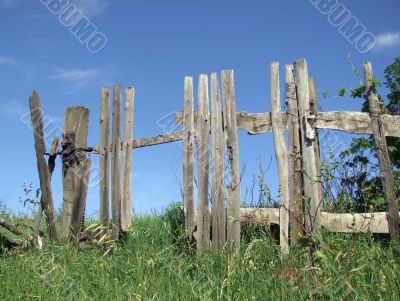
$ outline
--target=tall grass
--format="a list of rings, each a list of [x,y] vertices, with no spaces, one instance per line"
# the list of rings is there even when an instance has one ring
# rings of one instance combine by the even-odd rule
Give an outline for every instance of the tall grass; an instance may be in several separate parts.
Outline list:
[[[42,251],[35,251],[28,249],[15,250],[0,256],[0,300],[303,300],[307,299],[358,300],[399,300],[400,292],[400,264],[393,247],[389,244],[382,244],[371,235],[348,235],[321,233],[317,238],[316,265],[311,268],[309,263],[307,249],[299,247],[281,262],[279,248],[271,238],[258,232],[245,234],[250,236],[246,237],[239,253],[235,254],[205,252],[196,256],[190,245],[182,238],[183,228],[178,204],[166,210],[162,215],[135,217],[132,230],[112,254],[104,256],[101,248],[76,251],[72,247],[52,245],[48,241]]]

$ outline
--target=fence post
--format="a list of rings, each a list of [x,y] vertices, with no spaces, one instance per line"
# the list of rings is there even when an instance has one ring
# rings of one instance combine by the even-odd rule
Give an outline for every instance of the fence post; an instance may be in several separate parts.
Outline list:
[[[280,221],[280,245],[282,254],[289,254],[289,195],[288,191],[289,187],[288,178],[288,165],[287,150],[285,141],[281,110],[280,89],[279,66],[279,62],[272,62],[270,65],[270,73],[271,103],[271,117],[275,149],[275,153],[278,169],[280,193],[280,205],[279,209]]]
[[[38,91],[33,91],[33,95],[29,98],[31,118],[34,136],[35,147],[40,184],[42,196],[41,197],[41,207],[45,212],[49,233],[50,239],[56,241],[58,240],[53,199],[50,180],[50,173],[44,157],[46,150],[44,137],[43,120],[40,98]]]
[[[85,153],[76,150],[79,148],[87,148],[88,127],[89,109],[82,107],[71,107],[66,109],[64,124],[62,146],[63,168],[63,196],[62,219],[62,233],[63,240],[70,239],[74,240],[79,239],[79,235],[82,223],[79,214],[82,213],[82,218],[86,199],[87,185],[88,181],[86,179],[89,174],[90,162]],[[83,209],[80,207],[83,202]]]
[[[318,183],[316,167],[316,163],[317,159],[314,146],[315,140],[315,133],[310,123],[309,80],[307,63],[305,59],[295,61],[296,78],[296,82],[298,102],[300,121],[302,151],[302,155],[304,190],[304,195],[310,203],[310,204],[306,206],[306,222],[313,232],[319,229],[321,224],[320,220],[321,204],[322,201],[319,196]]]
[[[189,240],[192,240],[192,236],[193,234],[195,221],[194,220],[194,156],[194,124],[193,101],[193,77],[185,77],[184,82],[184,104],[183,127],[183,178],[184,184],[183,201],[185,216],[186,234]]]
[[[211,116],[212,148],[212,226],[212,247],[214,251],[222,250],[226,242],[226,222],[224,198],[225,187],[224,184],[224,158],[223,137],[222,120],[221,97],[217,74],[212,72],[211,77]]]
[[[391,238],[399,243],[400,241],[400,222],[398,205],[392,168],[389,156],[388,151],[384,128],[380,113],[380,107],[378,97],[375,88],[372,66],[370,62],[364,62],[363,66],[365,78],[365,82],[366,90],[368,94],[369,108],[376,151],[380,167],[381,179],[386,202],[388,207],[387,212],[387,219]]]
[[[300,134],[299,113],[297,102],[296,88],[294,78],[294,69],[293,65],[285,65],[286,97],[288,124],[288,138],[289,150],[288,154],[289,164],[289,192],[290,198],[289,202],[290,214],[290,240],[291,246],[297,245],[299,239],[303,232],[304,223],[302,191],[302,184],[303,180],[301,158]]]
[[[112,117],[113,115],[112,128],[112,225],[112,240],[118,240],[121,228],[121,163],[120,159],[121,147],[121,140],[120,136],[121,126],[121,88],[118,84],[113,87],[113,110]]]
[[[226,149],[229,162],[229,167],[231,182],[229,185],[227,195],[227,235],[228,247],[231,251],[235,247],[240,248],[240,183],[239,160],[238,137],[237,132],[238,130],[236,116],[236,100],[234,82],[234,75],[233,70],[225,70],[221,72],[222,84],[222,91],[224,120],[224,126],[226,145]]]
[[[100,222],[103,226],[102,236],[108,234],[109,219],[110,197],[110,92],[109,88],[102,87],[101,92],[100,119],[100,137],[99,156],[100,178],[99,188],[100,192]]]
[[[196,139],[197,143],[198,167],[198,199],[197,222],[197,250],[209,249],[210,241],[210,223],[209,200],[209,151],[210,143],[209,145],[210,124],[209,120],[210,116],[209,109],[208,84],[208,76],[204,74],[199,76],[198,93],[198,106],[197,129],[197,134]]]
[[[323,200],[322,180],[321,171],[321,159],[320,155],[319,140],[318,131],[315,127],[315,143],[313,143],[313,145],[316,161],[315,159],[316,166],[318,191],[319,193],[319,200]],[[317,91],[316,82],[315,78],[311,77],[309,77],[309,82],[310,104],[310,115],[315,117],[317,115],[318,111],[318,106]],[[320,211],[323,211],[323,201],[321,201],[320,206]]]
[[[132,143],[133,139],[134,119],[134,97],[135,91],[133,87],[128,87],[126,90],[124,127],[123,153],[122,176],[122,182],[123,188],[122,187],[121,215],[121,229],[126,232],[131,227],[132,223],[132,211],[131,190],[132,168]]]

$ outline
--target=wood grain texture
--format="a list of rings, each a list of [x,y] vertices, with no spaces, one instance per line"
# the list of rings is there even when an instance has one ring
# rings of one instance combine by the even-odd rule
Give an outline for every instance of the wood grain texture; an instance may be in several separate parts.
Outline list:
[[[132,176],[132,148],[134,124],[134,99],[135,91],[133,87],[129,87],[125,89],[125,106],[124,129],[124,139],[122,145],[123,149],[122,166],[122,183],[121,206],[121,230],[125,232],[131,227],[132,223],[132,190],[131,186]]]
[[[210,131],[208,85],[208,76],[204,74],[199,76],[198,93],[198,117],[197,130],[198,134],[196,138],[197,145],[198,181],[198,194],[197,227],[197,250],[209,249],[210,245],[210,223],[209,200],[209,161],[210,151],[209,135]]]
[[[83,179],[81,176],[88,159],[85,152],[75,151],[77,161],[71,166],[63,166],[63,196],[62,219],[62,238],[64,241],[69,240],[74,240],[76,237],[74,233],[79,211],[80,204],[86,202],[86,194],[79,195],[81,192],[80,186]],[[86,148],[87,146],[89,111],[87,108],[79,106],[80,107],[71,107],[67,108],[65,113],[63,134],[64,138],[68,135],[73,134],[74,138],[75,148]]]
[[[121,88],[118,84],[113,87],[113,109],[112,118],[113,116],[112,125],[112,225],[113,223],[112,232],[112,240],[118,240],[121,229],[121,137],[120,139],[121,131]]]
[[[183,126],[183,179],[184,185],[183,200],[185,216],[185,220],[186,234],[189,240],[192,240],[195,225],[194,206],[194,133],[193,104],[194,101],[193,96],[193,77],[185,77],[184,82],[184,103]]]
[[[226,146],[226,151],[229,164],[230,184],[228,185],[227,198],[227,236],[228,248],[232,250],[234,248],[240,246],[240,176],[239,165],[238,132],[236,113],[236,100],[234,82],[234,75],[232,70],[226,70],[221,72],[222,86],[222,93],[224,117],[224,126]]]
[[[280,245],[282,254],[289,254],[289,184],[288,161],[288,157],[283,125],[281,117],[280,81],[279,72],[279,62],[272,62],[270,65],[270,78],[271,100],[271,111],[273,133],[275,150],[275,154],[278,170],[280,198],[280,205],[279,209],[280,215]]]
[[[132,147],[135,148],[140,148],[157,145],[174,142],[181,141],[183,138],[183,133],[182,131],[180,132],[176,132],[172,133],[162,134],[152,137],[148,137],[139,139],[134,139],[132,142]]]
[[[318,183],[316,167],[316,163],[317,158],[315,152],[315,140],[309,138],[310,133],[307,130],[311,127],[308,123],[307,119],[310,111],[309,95],[309,84],[308,69],[306,59],[296,61],[295,65],[296,75],[295,81],[296,83],[300,122],[303,170],[304,196],[309,199],[310,206],[305,213],[306,220],[309,230],[316,231],[320,226],[320,216],[322,200],[320,198],[318,188]]]
[[[365,85],[367,90],[370,114],[375,145],[376,153],[379,161],[381,178],[384,194],[387,205],[387,215],[390,237],[400,243],[400,220],[398,212],[398,199],[396,193],[396,188],[392,169],[392,165],[390,161],[387,145],[383,124],[380,114],[380,107],[378,98],[373,81],[374,77],[373,76],[372,66],[370,62],[365,62],[363,65],[365,80]]]
[[[31,118],[33,130],[38,172],[41,191],[41,206],[45,213],[50,240],[58,241],[58,235],[56,225],[54,205],[50,179],[50,173],[46,162],[44,156],[46,149],[44,137],[43,118],[39,93],[37,91],[33,91],[32,95],[29,99]]]
[[[98,150],[99,152],[99,160],[100,176],[101,176],[99,185],[100,205],[100,223],[102,223],[104,229],[102,230],[103,235],[107,234],[109,223],[110,218],[109,214],[110,206],[110,153],[111,149],[110,140],[110,92],[109,88],[102,87],[101,91],[100,108],[100,145]]]
[[[226,243],[226,218],[225,214],[226,212],[224,199],[225,195],[224,174],[224,149],[223,130],[221,97],[217,73],[211,73],[211,121],[212,143],[212,192],[211,196],[212,200],[212,208],[211,212],[212,218],[212,249],[215,251],[219,251],[223,249]]]
[[[288,141],[289,177],[289,188],[290,228],[290,242],[291,246],[297,245],[299,239],[303,234],[304,223],[303,204],[302,193],[303,179],[301,157],[300,133],[299,112],[297,104],[297,99],[296,88],[294,78],[294,69],[293,65],[285,65],[286,98],[286,101],[288,113]]]

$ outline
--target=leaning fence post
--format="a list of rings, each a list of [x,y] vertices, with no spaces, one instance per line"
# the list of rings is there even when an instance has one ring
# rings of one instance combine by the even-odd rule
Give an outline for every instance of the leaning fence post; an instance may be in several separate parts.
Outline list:
[[[271,113],[271,117],[275,149],[275,154],[278,168],[280,193],[279,221],[280,227],[280,243],[281,251],[284,255],[289,253],[289,201],[288,165],[287,150],[285,141],[281,110],[280,89],[279,66],[279,62],[272,62],[270,66],[270,74],[271,102],[272,108]]]
[[[183,202],[185,217],[186,235],[191,241],[195,225],[194,206],[194,128],[193,95],[193,77],[185,77],[184,82],[184,104],[183,127],[183,179],[184,183]]]
[[[224,155],[223,140],[222,117],[221,100],[220,91],[217,74],[212,72],[211,77],[211,110],[212,154],[212,247],[214,251],[222,250],[226,242],[226,220],[224,198],[225,191],[224,180]]]
[[[309,227],[312,227],[309,230],[315,231],[320,228],[321,223],[320,220],[321,205],[322,201],[319,194],[317,173],[316,168],[316,161],[317,159],[314,146],[315,142],[315,133],[310,120],[309,85],[308,69],[306,59],[295,61],[296,78],[296,82],[298,102],[300,121],[301,138],[302,148],[302,156],[304,188],[304,194],[310,204],[306,206],[306,221]]]
[[[197,129],[198,134],[196,138],[197,143],[198,167],[198,198],[197,221],[197,250],[209,249],[210,239],[210,223],[209,200],[209,154],[209,148],[210,120],[208,90],[208,76],[204,74],[199,76],[198,93],[198,106]]]
[[[121,126],[121,90],[120,92],[121,87],[118,85],[113,86],[113,111],[112,115],[113,119],[112,124],[112,226],[112,240],[118,240],[121,228],[121,163],[120,159],[121,149],[121,140],[120,136]]]
[[[130,228],[132,224],[132,209],[131,190],[132,168],[132,143],[133,139],[134,117],[134,95],[135,91],[133,87],[128,87],[125,92],[126,92],[125,108],[124,129],[123,153],[122,176],[122,185],[123,185],[121,197],[122,198],[121,205],[121,227],[122,231],[126,232]]]
[[[236,115],[236,100],[234,82],[234,75],[233,70],[225,70],[221,72],[222,84],[223,109],[224,115],[224,126],[226,141],[226,149],[229,162],[229,167],[231,182],[228,188],[227,197],[227,236],[228,246],[231,250],[235,247],[240,247],[240,181],[239,160],[238,137],[237,131],[238,131]]]
[[[387,215],[390,237],[398,243],[400,242],[400,221],[397,197],[392,169],[392,167],[389,156],[384,128],[380,113],[380,107],[378,97],[375,88],[372,66],[370,62],[364,62],[363,66],[365,78],[365,82],[366,90],[368,94],[369,108],[374,139],[377,156],[379,161],[382,185],[387,205]]]
[[[109,88],[102,87],[101,91],[100,120],[100,137],[99,154],[100,180],[99,186],[100,194],[100,222],[103,226],[102,237],[108,233],[109,220],[110,198],[110,92]]]
[[[39,93],[35,90],[29,99],[32,125],[33,129],[38,171],[39,175],[41,191],[42,195],[41,200],[41,205],[45,213],[48,227],[50,239],[57,241],[58,239],[55,217],[54,205],[50,181],[50,173],[44,157],[46,149],[44,138],[43,119]]]
[[[285,65],[286,97],[288,124],[288,138],[289,150],[288,154],[289,164],[289,191],[290,199],[289,203],[290,213],[290,242],[291,246],[295,246],[303,232],[304,223],[302,192],[302,166],[300,158],[301,154],[300,137],[299,112],[298,110],[297,101],[296,88],[294,80],[294,70],[293,65]]]

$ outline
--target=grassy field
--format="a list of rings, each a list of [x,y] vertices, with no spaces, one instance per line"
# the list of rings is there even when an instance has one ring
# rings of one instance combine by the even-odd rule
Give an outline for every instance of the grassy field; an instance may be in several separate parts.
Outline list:
[[[362,235],[335,235],[323,233],[316,238],[317,247],[314,257],[315,263],[312,267],[309,258],[309,252],[306,246],[293,251],[281,262],[279,248],[268,234],[262,236],[263,228],[251,226],[246,229],[244,240],[240,253],[231,255],[224,253],[218,255],[206,252],[197,256],[184,241],[181,236],[182,227],[176,205],[161,215],[135,218],[133,229],[126,238],[124,242],[117,246],[113,253],[103,256],[103,250],[99,248],[77,251],[70,247],[51,245],[47,241],[42,251],[33,251],[28,248],[7,252],[0,256],[0,300],[309,300],[400,300],[400,261],[394,247],[368,234]]]

